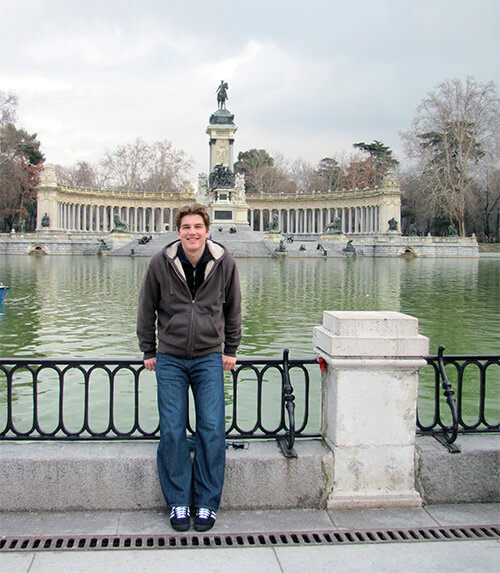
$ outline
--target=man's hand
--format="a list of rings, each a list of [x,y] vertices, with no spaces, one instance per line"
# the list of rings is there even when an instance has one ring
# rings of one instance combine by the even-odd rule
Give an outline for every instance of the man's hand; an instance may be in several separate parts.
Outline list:
[[[156,357],[152,357],[154,358],[145,359],[144,361],[144,365],[147,370],[151,371],[155,371],[156,363]]]
[[[233,370],[236,364],[237,358],[234,356],[230,356],[224,355],[222,356],[223,362],[223,366],[224,370]]]

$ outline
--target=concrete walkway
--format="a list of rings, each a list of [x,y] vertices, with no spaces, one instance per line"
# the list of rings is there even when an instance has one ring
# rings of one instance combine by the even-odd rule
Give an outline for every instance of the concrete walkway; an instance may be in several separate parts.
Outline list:
[[[7,573],[27,572],[31,573],[68,571],[72,573],[98,571],[128,573],[165,571],[206,572],[234,572],[299,573],[330,571],[351,573],[372,571],[395,572],[498,572],[500,560],[500,541],[496,538],[462,540],[329,544],[286,546],[279,544],[269,547],[142,549],[35,551],[14,551],[4,548],[0,553],[0,571]],[[447,527],[500,526],[500,504],[464,504],[460,505],[438,505],[409,509],[349,510],[340,511],[308,510],[220,511],[212,533],[223,540],[229,535],[265,533],[326,531],[342,533],[352,531]],[[4,537],[75,535],[173,535],[166,511],[146,512],[0,513],[0,542]]]

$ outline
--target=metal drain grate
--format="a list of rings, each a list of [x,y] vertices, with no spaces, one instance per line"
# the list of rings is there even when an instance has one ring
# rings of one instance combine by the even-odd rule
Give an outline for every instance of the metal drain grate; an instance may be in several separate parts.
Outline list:
[[[485,540],[500,539],[500,527],[492,526],[461,526],[459,527],[403,528],[343,531],[321,530],[317,531],[226,534],[198,534],[194,533],[163,535],[85,535],[7,536],[0,537],[0,552],[19,551],[113,550],[124,549],[152,549],[217,548],[330,545],[448,541]]]

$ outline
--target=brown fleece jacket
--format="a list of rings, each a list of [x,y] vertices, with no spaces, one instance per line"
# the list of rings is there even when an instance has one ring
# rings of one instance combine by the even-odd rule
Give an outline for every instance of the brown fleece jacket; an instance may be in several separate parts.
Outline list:
[[[221,352],[229,356],[235,356],[237,348],[241,340],[241,296],[238,272],[234,259],[221,244],[207,239],[207,244],[213,259],[208,262],[205,271],[205,279],[192,298],[177,251],[180,241],[176,240],[153,256],[143,279],[139,297],[137,324],[137,333],[140,348],[146,359],[153,357],[159,352],[186,359],[199,358],[214,352]]]

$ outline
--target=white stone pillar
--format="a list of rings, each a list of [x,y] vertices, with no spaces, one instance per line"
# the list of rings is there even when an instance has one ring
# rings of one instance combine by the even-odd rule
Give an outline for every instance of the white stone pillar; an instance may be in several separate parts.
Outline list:
[[[322,431],[324,439],[333,452],[333,484],[327,498],[327,508],[380,507],[403,507],[420,506],[422,502],[414,487],[415,471],[414,465],[418,376],[419,369],[427,363],[423,358],[429,352],[429,339],[418,334],[418,320],[398,312],[386,311],[380,312],[332,311],[324,313],[323,325],[314,328],[314,342],[317,352],[328,363],[322,379]]]

